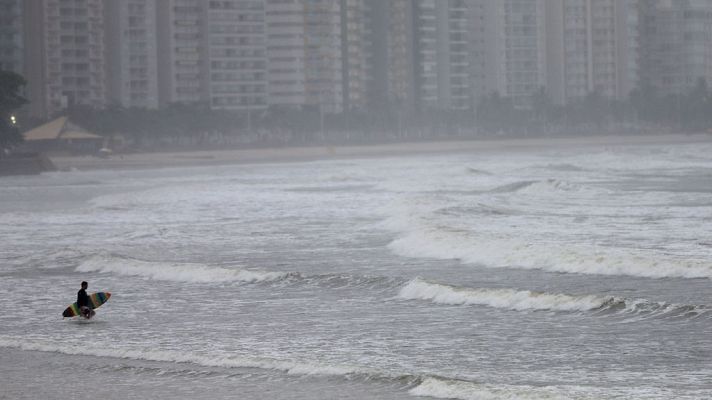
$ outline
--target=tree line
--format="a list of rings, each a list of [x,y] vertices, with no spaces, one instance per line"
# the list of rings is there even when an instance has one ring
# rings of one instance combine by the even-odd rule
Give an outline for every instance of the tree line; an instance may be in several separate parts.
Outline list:
[[[445,136],[463,137],[575,135],[609,133],[636,133],[647,130],[702,131],[712,128],[712,95],[706,81],[700,78],[694,87],[684,93],[663,95],[647,81],[642,81],[625,101],[609,99],[595,91],[581,99],[564,106],[554,104],[543,88],[534,93],[527,108],[517,107],[512,98],[493,93],[486,95],[469,110],[453,110],[423,109],[416,113],[408,112],[404,106],[397,104],[386,104],[376,109],[351,110],[338,114],[322,114],[317,106],[306,106],[298,109],[279,107],[243,112],[211,109],[208,104],[172,104],[159,109],[125,108],[114,104],[100,109],[87,106],[70,107],[66,112],[71,121],[87,130],[106,137],[121,137],[138,150],[158,149],[169,147],[212,147],[230,145],[292,145],[328,143],[361,143],[438,138]],[[0,71],[0,148],[11,147],[23,139],[9,121],[10,116],[27,102],[19,93],[26,82],[20,75]]]
[[[554,104],[543,87],[531,96],[529,108],[517,108],[512,98],[493,93],[486,95],[470,110],[448,110],[424,109],[414,114],[395,104],[387,104],[377,109],[367,110],[352,110],[338,114],[321,114],[317,105],[299,108],[271,107],[266,110],[254,110],[250,113],[210,109],[206,104],[173,104],[159,110],[131,109],[113,106],[100,110],[78,107],[68,110],[69,117],[78,124],[101,135],[121,134],[140,147],[148,147],[162,144],[204,146],[229,144],[276,145],[294,145],[315,143],[374,142],[437,138],[448,136],[462,137],[576,135],[608,133],[623,134],[656,131],[698,132],[712,128],[712,94],[705,80],[701,78],[687,93],[662,95],[650,84],[644,81],[625,101],[609,99],[597,92],[593,92],[582,98],[564,106]]]

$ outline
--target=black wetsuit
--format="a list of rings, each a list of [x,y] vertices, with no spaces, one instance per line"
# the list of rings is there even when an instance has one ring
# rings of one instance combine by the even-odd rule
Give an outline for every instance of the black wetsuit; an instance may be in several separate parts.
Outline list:
[[[89,307],[89,298],[84,289],[83,288],[78,291],[77,296],[77,300],[78,308],[85,307]]]

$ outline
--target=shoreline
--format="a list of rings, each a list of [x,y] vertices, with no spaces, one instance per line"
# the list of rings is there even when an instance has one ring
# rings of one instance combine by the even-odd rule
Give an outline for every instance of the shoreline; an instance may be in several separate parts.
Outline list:
[[[272,147],[268,148],[197,150],[116,154],[108,158],[101,158],[93,156],[48,156],[60,171],[79,170],[103,170],[144,169],[242,164],[301,162],[324,160],[403,156],[423,154],[461,153],[485,151],[541,149],[546,148],[562,148],[574,146],[605,146],[700,143],[712,142],[712,135],[704,133],[690,134],[667,134],[650,135],[609,135],[573,137],[486,139],[415,141],[380,144],[356,145],[327,145],[295,147]]]

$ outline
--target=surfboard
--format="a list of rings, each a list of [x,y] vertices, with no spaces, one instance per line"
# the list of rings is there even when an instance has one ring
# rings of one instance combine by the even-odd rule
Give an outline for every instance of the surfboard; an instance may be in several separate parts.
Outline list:
[[[97,292],[89,295],[89,305],[92,309],[96,309],[106,302],[111,297],[111,293],[107,292]],[[63,317],[74,317],[80,315],[79,307],[76,302],[66,308],[63,312]]]

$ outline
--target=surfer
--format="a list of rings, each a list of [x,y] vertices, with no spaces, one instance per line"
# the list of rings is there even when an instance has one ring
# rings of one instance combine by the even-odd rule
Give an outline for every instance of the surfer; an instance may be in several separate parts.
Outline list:
[[[89,306],[89,298],[86,292],[88,285],[87,281],[81,281],[81,288],[77,294],[77,304],[79,309],[82,316],[88,319],[91,318],[92,314],[93,314],[92,310]]]

